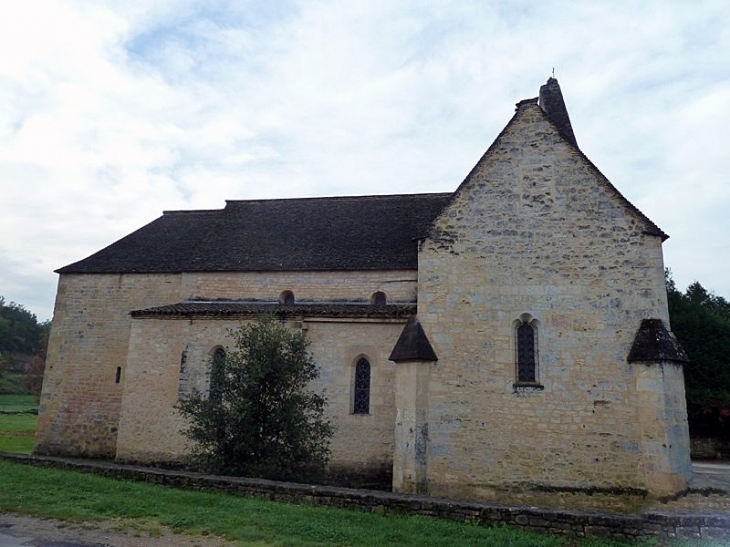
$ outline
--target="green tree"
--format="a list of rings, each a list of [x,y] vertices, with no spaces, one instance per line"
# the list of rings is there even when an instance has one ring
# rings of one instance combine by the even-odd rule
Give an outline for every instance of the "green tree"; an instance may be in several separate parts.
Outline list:
[[[698,282],[691,284],[684,293],[678,291],[671,277],[671,272],[667,270],[666,280],[671,329],[691,360],[684,368],[687,404],[691,436],[730,436],[730,355],[727,350],[730,345],[730,318],[727,301],[707,290]]]
[[[40,323],[41,330],[40,339],[40,349],[37,351],[28,365],[23,375],[23,381],[30,392],[35,395],[41,394],[46,362],[46,354],[51,323],[49,322]]]
[[[179,401],[178,409],[190,423],[183,433],[194,442],[193,462],[208,472],[239,476],[253,476],[279,480],[318,481],[321,477],[329,455],[329,444],[334,428],[324,417],[326,399],[309,388],[310,382],[318,377],[319,370],[308,350],[309,341],[303,332],[289,330],[272,315],[265,315],[257,320],[232,331],[235,349],[213,360],[210,394],[195,393]]]
[[[50,329],[50,322],[39,323],[35,315],[21,305],[14,302],[6,305],[4,297],[0,296],[0,351],[6,355],[12,352],[34,355],[39,351],[45,350],[44,337]]]

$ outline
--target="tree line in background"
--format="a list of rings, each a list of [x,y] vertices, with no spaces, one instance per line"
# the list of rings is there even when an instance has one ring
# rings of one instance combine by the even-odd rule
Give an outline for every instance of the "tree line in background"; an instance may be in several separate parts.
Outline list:
[[[40,393],[45,365],[46,350],[51,326],[51,321],[39,322],[34,314],[21,305],[14,302],[7,304],[3,296],[0,296],[0,378],[14,372],[22,373],[25,387],[29,392],[36,394]]]
[[[695,437],[715,437],[730,438],[730,302],[706,289],[698,282],[692,283],[683,294],[678,290],[671,276],[671,271],[667,269],[665,276],[671,328],[691,361],[684,368],[690,436]]]

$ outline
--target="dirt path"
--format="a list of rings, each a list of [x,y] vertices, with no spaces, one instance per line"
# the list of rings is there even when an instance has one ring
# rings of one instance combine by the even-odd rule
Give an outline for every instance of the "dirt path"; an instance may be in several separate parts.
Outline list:
[[[236,544],[214,536],[176,534],[169,529],[155,524],[126,520],[113,520],[90,523],[76,523],[5,513],[0,513],[0,547],[4,545],[13,545],[35,547],[232,547]],[[3,544],[3,534],[19,538],[28,538],[27,542],[16,543],[14,539]]]

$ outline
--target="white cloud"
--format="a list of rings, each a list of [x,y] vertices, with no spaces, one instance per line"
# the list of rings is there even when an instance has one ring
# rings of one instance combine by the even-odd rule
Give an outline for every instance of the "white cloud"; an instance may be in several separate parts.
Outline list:
[[[569,3],[565,2],[325,2],[125,1],[106,4],[48,0],[11,3],[0,21],[0,147],[0,167],[4,212],[0,219],[0,294],[49,318],[55,287],[54,269],[84,257],[159,216],[163,209],[222,207],[226,199],[453,190],[512,115],[514,102],[534,95],[555,66],[580,146],[617,187],[672,236],[664,248],[680,288],[696,278],[719,293],[730,296],[725,274],[728,194],[722,162],[730,88],[728,10],[724,2]]]

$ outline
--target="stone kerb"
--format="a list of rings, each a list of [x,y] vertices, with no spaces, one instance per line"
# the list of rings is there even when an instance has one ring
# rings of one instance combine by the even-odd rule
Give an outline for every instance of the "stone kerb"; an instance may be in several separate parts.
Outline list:
[[[313,504],[360,510],[380,514],[421,515],[463,522],[467,521],[486,526],[507,525],[529,530],[579,537],[608,537],[623,539],[642,537],[724,539],[730,538],[730,515],[702,513],[674,513],[655,511],[638,514],[604,513],[595,511],[569,510],[514,506],[464,500],[453,500],[423,496],[315,485],[310,485],[245,478],[215,476],[198,473],[116,464],[106,462],[0,453],[0,458],[19,463],[87,472],[112,477],[186,488],[222,491],[241,496],[263,498],[277,501]]]

